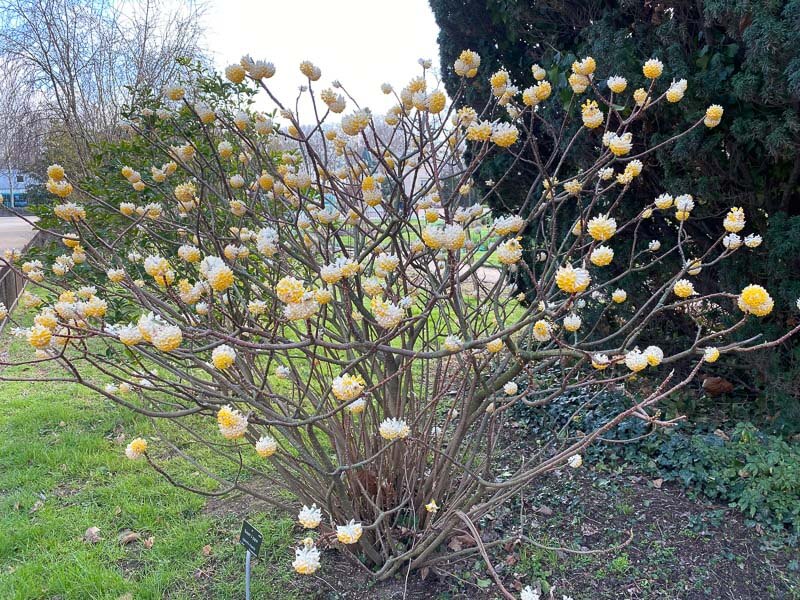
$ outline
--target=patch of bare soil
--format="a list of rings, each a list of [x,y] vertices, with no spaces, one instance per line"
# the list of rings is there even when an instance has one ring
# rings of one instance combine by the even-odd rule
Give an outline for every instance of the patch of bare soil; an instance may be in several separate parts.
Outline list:
[[[633,599],[694,600],[800,599],[800,578],[797,549],[784,547],[779,540],[758,528],[747,527],[741,513],[726,506],[690,499],[680,488],[644,478],[632,472],[598,472],[585,468],[553,473],[533,483],[528,490],[479,524],[483,541],[505,539],[520,532],[530,540],[496,546],[490,550],[493,565],[507,588],[517,594],[526,584],[542,591],[542,597],[561,600],[563,594],[577,600]],[[323,566],[316,576],[294,578],[287,586],[287,596],[321,600],[366,598],[375,599],[485,599],[502,597],[479,556],[437,565],[426,573],[403,573],[390,581],[379,583],[335,548],[323,552]],[[262,512],[277,513],[268,503],[243,495],[209,500],[205,513],[217,517],[244,517]],[[275,569],[287,569],[287,564],[275,565]],[[256,489],[268,491],[266,484]]]

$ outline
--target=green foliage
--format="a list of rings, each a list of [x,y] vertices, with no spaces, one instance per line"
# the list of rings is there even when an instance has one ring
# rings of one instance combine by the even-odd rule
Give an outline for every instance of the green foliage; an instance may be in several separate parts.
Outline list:
[[[738,423],[726,438],[712,425],[683,425],[647,436],[650,428],[639,419],[629,418],[603,436],[610,441],[633,440],[625,444],[602,444],[588,448],[587,463],[602,466],[608,461],[626,461],[653,476],[680,483],[691,492],[726,503],[738,509],[753,523],[761,523],[786,534],[793,544],[800,540],[800,445],[787,442],[780,437],[762,432],[751,423]],[[570,422],[569,431],[561,435],[573,435],[592,431],[617,414],[626,400],[621,396],[603,395],[592,400],[589,395],[576,395],[560,399],[545,408],[516,408],[518,420],[526,424],[532,436],[545,436]]]
[[[796,536],[800,531],[800,448],[777,437],[763,434],[751,423],[738,423],[727,441],[713,434],[669,435],[652,456],[666,480],[676,480],[712,498],[728,502],[739,509],[750,518],[779,528],[785,527]]]

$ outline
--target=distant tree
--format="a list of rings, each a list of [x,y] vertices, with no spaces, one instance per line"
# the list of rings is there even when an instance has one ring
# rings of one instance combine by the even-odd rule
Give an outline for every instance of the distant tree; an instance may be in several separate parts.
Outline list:
[[[34,113],[47,122],[48,140],[59,140],[58,156],[75,161],[69,167],[84,171],[91,155],[93,142],[117,137],[120,110],[137,90],[160,88],[177,75],[176,58],[201,58],[202,20],[203,4],[196,2],[176,3],[167,7],[156,0],[129,0],[120,3],[107,0],[0,0],[0,60],[6,68],[14,70],[29,83],[29,113]],[[0,128],[8,126],[8,117],[4,115]]]

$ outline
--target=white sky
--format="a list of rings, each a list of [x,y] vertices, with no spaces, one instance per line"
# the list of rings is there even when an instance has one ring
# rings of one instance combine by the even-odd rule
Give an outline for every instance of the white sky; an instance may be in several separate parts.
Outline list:
[[[376,114],[382,114],[394,103],[392,97],[383,96],[379,86],[387,81],[399,90],[413,77],[421,74],[418,58],[429,58],[438,68],[437,26],[427,0],[216,0],[212,0],[207,20],[207,45],[214,54],[215,65],[220,70],[249,53],[253,58],[271,61],[276,65],[276,75],[268,81],[269,87],[281,101],[293,107],[299,86],[307,82],[299,70],[300,61],[309,60],[322,69],[322,78],[312,85],[317,93],[338,79],[362,107],[368,107]],[[306,123],[313,119],[306,106],[300,105],[300,121]],[[353,106],[348,102],[347,114]]]

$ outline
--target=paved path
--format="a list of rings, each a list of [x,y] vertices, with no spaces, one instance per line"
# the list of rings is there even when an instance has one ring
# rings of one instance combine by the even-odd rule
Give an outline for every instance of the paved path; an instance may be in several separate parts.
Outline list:
[[[17,217],[0,217],[0,252],[9,248],[17,248],[21,250],[35,235],[35,231],[33,227],[25,221]]]

